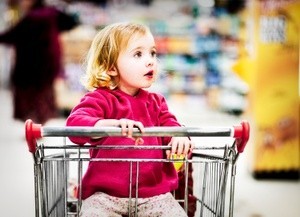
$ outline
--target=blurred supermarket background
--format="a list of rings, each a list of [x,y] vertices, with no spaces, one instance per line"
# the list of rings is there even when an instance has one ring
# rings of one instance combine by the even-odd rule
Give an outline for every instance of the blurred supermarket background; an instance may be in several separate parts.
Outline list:
[[[83,73],[82,61],[97,30],[110,23],[121,21],[138,21],[146,24],[151,28],[156,40],[160,62],[160,75],[152,90],[163,93],[169,102],[170,108],[186,126],[219,126],[236,124],[245,119],[251,123],[251,135],[249,143],[239,160],[236,184],[235,217],[300,217],[300,172],[299,99],[300,91],[299,84],[300,0],[106,0],[46,0],[51,4],[76,16],[82,24],[61,36],[64,54],[65,78],[57,81],[56,86],[57,100],[60,110],[61,117],[49,121],[46,125],[64,125],[65,117],[73,106],[78,102],[84,91],[78,80]],[[14,58],[12,47],[0,44],[0,151],[1,155],[0,162],[0,216],[29,217],[34,216],[33,161],[25,146],[24,131],[24,124],[12,118],[12,100],[8,81]],[[4,30],[19,20],[19,13],[14,0],[0,0],[0,31]]]

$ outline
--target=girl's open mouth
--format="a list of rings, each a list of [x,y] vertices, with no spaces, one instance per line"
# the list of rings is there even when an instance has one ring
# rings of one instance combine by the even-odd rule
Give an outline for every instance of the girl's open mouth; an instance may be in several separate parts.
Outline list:
[[[152,78],[154,74],[153,71],[150,71],[143,76],[145,76],[151,78]]]

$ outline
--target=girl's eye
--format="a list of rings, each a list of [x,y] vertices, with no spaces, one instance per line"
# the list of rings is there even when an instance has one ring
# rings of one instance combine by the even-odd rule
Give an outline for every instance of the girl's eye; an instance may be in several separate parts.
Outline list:
[[[156,51],[152,51],[151,54],[152,57],[156,57],[157,54]]]
[[[142,55],[143,54],[139,51],[135,53],[134,56],[135,57],[141,57]]]

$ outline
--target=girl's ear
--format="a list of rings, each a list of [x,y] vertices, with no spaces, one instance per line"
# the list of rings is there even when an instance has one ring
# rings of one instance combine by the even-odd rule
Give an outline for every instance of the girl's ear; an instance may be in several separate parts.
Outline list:
[[[117,68],[115,67],[113,67],[109,70],[108,70],[107,74],[111,76],[117,76],[118,74]]]

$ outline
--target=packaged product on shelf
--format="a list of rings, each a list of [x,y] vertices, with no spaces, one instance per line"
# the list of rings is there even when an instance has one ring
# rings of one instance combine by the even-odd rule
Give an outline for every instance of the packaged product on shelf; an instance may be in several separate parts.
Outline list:
[[[249,56],[252,67],[246,72],[251,73],[250,79],[251,95],[251,109],[254,119],[254,128],[253,138],[254,144],[253,173],[256,178],[289,179],[300,179],[300,164],[299,127],[300,123],[299,110],[299,17],[300,1],[279,1],[271,0],[261,1],[255,0],[253,6],[253,10],[248,10],[255,14],[249,14],[254,25],[251,41],[252,51]]]

